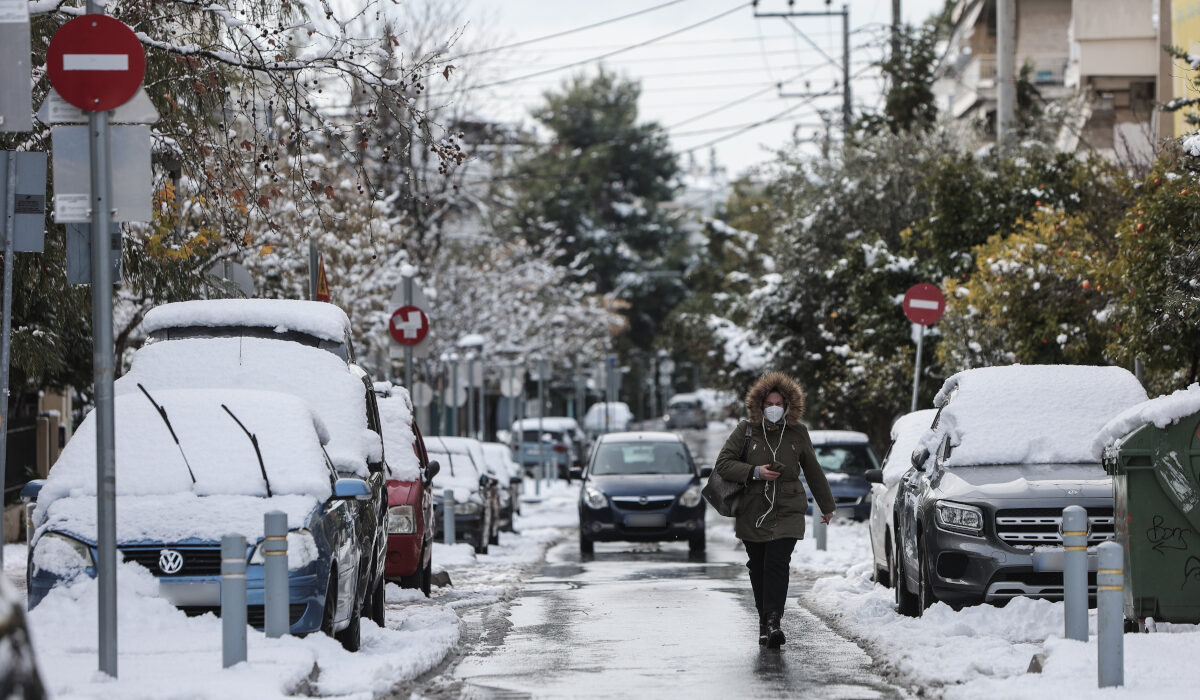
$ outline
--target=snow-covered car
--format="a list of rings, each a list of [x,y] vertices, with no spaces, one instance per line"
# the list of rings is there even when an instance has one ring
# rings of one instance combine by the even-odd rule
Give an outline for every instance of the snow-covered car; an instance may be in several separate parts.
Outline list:
[[[511,430],[512,450],[514,455],[523,466],[528,476],[542,478],[536,471],[544,463],[550,465],[559,478],[570,479],[570,468],[581,466],[584,455],[586,436],[574,418],[557,416],[549,416],[541,418],[527,418],[514,422]]]
[[[317,414],[304,401],[283,393],[225,389],[148,391],[114,397],[116,492],[119,506],[116,539],[121,560],[142,565],[159,578],[161,595],[189,614],[220,613],[221,538],[229,533],[246,536],[248,623],[260,628],[264,622],[264,513],[280,510],[287,515],[290,631],[295,634],[325,631],[353,651],[360,645],[360,616],[373,593],[367,563],[374,554],[361,548],[356,502],[372,497],[370,487],[363,478],[339,476],[323,450],[330,434]],[[83,575],[96,576],[97,534],[95,445],[96,413],[87,416],[38,490],[27,573],[29,605],[34,608],[55,588]]]
[[[668,402],[664,419],[665,426],[669,429],[703,429],[707,427],[707,417],[704,405],[699,396],[692,393],[684,393],[673,396]]]
[[[585,414],[583,424],[584,430],[591,435],[595,435],[613,432],[622,432],[627,431],[633,419],[633,415],[628,405],[623,402],[598,402],[589,406]]]
[[[42,700],[47,695],[39,674],[32,644],[30,640],[21,598],[4,576],[0,576],[0,698],[21,698],[25,700]]]
[[[453,490],[456,540],[464,540],[471,544],[477,553],[486,554],[490,544],[498,544],[500,499],[497,478],[487,471],[481,444],[478,440],[467,438],[438,436],[427,438],[426,444],[431,460],[438,461],[441,466],[436,491],[434,495],[437,526],[436,538],[443,538],[444,514],[444,490]]]
[[[519,513],[523,471],[513,458],[510,448],[506,444],[489,442],[482,445],[484,455],[489,468],[500,481],[501,509],[500,521],[502,530],[513,531],[513,516]]]
[[[895,526],[894,505],[899,484],[906,472],[912,468],[912,454],[917,449],[922,436],[928,431],[936,413],[936,409],[923,409],[901,416],[892,426],[889,450],[883,459],[881,469],[868,470],[866,480],[872,484],[871,489],[869,527],[875,580],[886,586],[891,586],[891,573],[895,568],[893,561],[895,537]]]
[[[948,378],[934,400],[937,415],[897,493],[897,552],[894,590],[900,612],[917,615],[938,599],[955,606],[1005,602],[1017,596],[1062,599],[1062,575],[1033,571],[1034,547],[1061,547],[1061,515],[1064,507],[1075,504],[1088,510],[1089,546],[1112,538],[1114,531],[1113,488],[1092,448],[1093,437],[1111,418],[1148,397],[1133,374],[1119,367],[1033,365],[969,369]],[[1095,594],[1095,573],[1089,575],[1089,589]]]
[[[710,475],[713,468],[698,469],[686,445],[678,434],[666,432],[627,432],[605,434],[598,439],[583,475],[578,504],[581,554],[592,554],[595,541],[648,541],[687,540],[691,552],[703,552],[706,546],[705,523],[706,505],[701,495],[701,478]]]
[[[388,478],[386,482],[388,501],[387,531],[388,535],[385,576],[405,588],[417,588],[429,596],[431,591],[433,537],[435,528],[433,505],[433,479],[441,467],[436,463],[430,463],[421,433],[415,420],[410,396],[405,388],[385,382],[376,382],[375,386],[388,464]]]
[[[139,384],[153,392],[172,389],[205,388],[250,389],[288,393],[305,400],[320,416],[331,434],[326,450],[338,474],[365,479],[371,488],[372,498],[351,502],[359,521],[357,531],[362,549],[370,555],[362,560],[371,593],[363,612],[383,626],[387,522],[386,466],[377,401],[370,378],[354,363],[349,337],[349,322],[344,312],[332,304],[292,300],[238,299],[179,302],[160,306],[148,312],[144,324],[150,330],[149,342],[133,354],[131,367],[114,385],[116,395],[140,393]]]
[[[858,521],[867,520],[870,512],[870,485],[866,479],[867,470],[878,468],[879,462],[878,457],[869,443],[868,436],[862,432],[839,430],[811,430],[809,433],[817,459],[825,474],[836,503],[836,514]],[[808,512],[811,516],[813,504],[810,497]]]

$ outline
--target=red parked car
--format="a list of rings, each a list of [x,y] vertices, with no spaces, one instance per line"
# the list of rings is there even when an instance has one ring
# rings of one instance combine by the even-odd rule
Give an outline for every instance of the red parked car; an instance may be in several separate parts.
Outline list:
[[[422,436],[415,420],[410,397],[406,389],[386,382],[376,382],[375,386],[385,446],[385,456],[390,471],[386,483],[388,501],[387,528],[388,535],[385,574],[387,580],[397,582],[404,588],[418,588],[428,597],[431,588],[432,550],[435,527],[431,482],[439,469],[437,462],[430,464]]]

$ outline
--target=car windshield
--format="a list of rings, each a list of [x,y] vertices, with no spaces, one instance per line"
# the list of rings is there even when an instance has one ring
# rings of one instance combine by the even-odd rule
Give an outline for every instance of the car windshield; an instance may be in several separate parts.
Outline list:
[[[658,442],[660,443],[640,442],[638,443],[607,443],[600,446],[594,459],[591,470],[591,475],[668,474],[686,474],[692,471],[681,443]]]
[[[874,454],[866,444],[861,445],[815,445],[814,448],[818,461],[825,472],[840,473],[860,475],[873,468],[877,468],[878,464]]]

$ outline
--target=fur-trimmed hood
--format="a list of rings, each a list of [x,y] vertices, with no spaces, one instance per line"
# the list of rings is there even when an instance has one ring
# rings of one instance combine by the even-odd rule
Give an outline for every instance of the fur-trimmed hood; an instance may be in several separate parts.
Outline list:
[[[770,372],[761,376],[749,390],[745,398],[745,404],[749,420],[755,424],[763,422],[763,405],[769,393],[778,392],[783,396],[787,410],[785,418],[787,424],[794,425],[801,423],[805,410],[805,394],[796,380],[781,372]]]

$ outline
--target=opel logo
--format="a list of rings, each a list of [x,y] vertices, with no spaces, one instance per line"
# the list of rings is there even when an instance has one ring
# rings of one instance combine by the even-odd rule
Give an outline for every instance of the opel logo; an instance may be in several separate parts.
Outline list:
[[[647,504],[648,500],[647,496],[644,495],[639,498],[639,503],[643,505]]]
[[[160,551],[158,563],[160,571],[164,574],[174,574],[180,571],[183,565],[183,558],[180,552],[169,549],[164,549]]]

